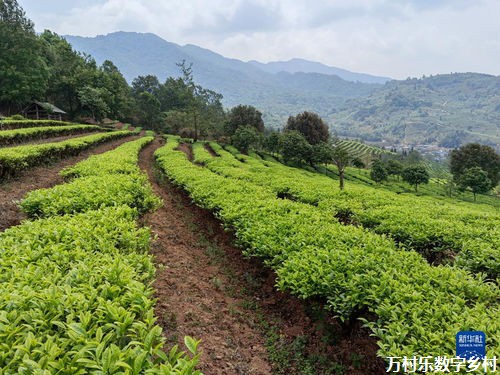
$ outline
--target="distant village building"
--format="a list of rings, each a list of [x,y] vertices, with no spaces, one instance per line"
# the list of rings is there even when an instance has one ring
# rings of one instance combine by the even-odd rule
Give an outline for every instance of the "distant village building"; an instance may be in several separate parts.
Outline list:
[[[47,102],[43,102],[33,101],[30,105],[23,110],[22,113],[26,118],[39,120],[43,119],[50,120],[58,120],[60,121],[66,118],[67,113],[59,108],[52,104]]]

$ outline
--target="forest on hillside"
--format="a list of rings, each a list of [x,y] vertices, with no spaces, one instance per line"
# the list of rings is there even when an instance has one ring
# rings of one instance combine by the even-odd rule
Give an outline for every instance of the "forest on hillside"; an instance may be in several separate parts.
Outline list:
[[[34,101],[51,103],[66,112],[69,120],[77,122],[99,122],[106,118],[126,122],[139,123],[146,128],[158,130],[169,130],[167,124],[174,125],[178,128],[187,123],[197,123],[198,129],[206,134],[214,127],[222,126],[225,115],[221,102],[222,96],[214,91],[205,89],[193,82],[191,66],[183,61],[178,62],[178,67],[181,77],[177,78],[170,77],[161,83],[156,76],[139,76],[129,85],[115,64],[107,59],[99,66],[92,56],[75,51],[65,39],[50,30],[46,30],[40,34],[35,33],[33,22],[26,17],[25,13],[17,1],[7,0],[0,3],[0,94],[0,115],[6,117],[22,113],[23,109]]]
[[[333,130],[344,136],[357,137],[370,141],[380,142],[386,140],[395,144],[434,144],[448,148],[454,148],[469,142],[479,142],[498,147],[500,140],[499,126],[500,122],[500,77],[475,73],[457,73],[451,74],[409,79],[402,81],[390,81],[367,97],[348,100],[342,110],[329,117]]]

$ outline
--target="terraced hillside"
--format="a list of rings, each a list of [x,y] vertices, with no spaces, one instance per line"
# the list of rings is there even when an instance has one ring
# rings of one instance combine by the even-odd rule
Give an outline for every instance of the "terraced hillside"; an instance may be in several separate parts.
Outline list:
[[[169,137],[166,146],[157,152],[157,161],[167,176],[188,191],[194,201],[202,207],[215,211],[225,224],[234,231],[245,254],[260,258],[277,272],[277,286],[303,298],[322,298],[335,315],[346,321],[362,319],[379,339],[379,356],[411,356],[421,352],[430,355],[454,354],[454,335],[460,330],[475,329],[487,332],[490,356],[499,351],[498,301],[499,215],[495,208],[393,193],[350,183],[345,192],[337,191],[330,178],[241,155],[234,156],[215,144],[210,144],[212,153],[199,143],[192,146],[193,163],[179,149],[179,140]]]
[[[0,368],[2,373],[223,374],[383,374],[389,357],[454,356],[456,333],[461,330],[481,330],[487,334],[487,356],[499,354],[498,298],[500,215],[494,206],[393,191],[369,185],[360,180],[348,179],[345,191],[339,191],[331,177],[287,166],[256,154],[244,155],[211,142],[184,143],[179,137],[154,138],[151,133],[141,137],[128,131],[98,132],[91,137],[119,134],[122,139],[104,140],[98,146],[90,145],[78,157],[62,152],[48,164],[41,156],[22,170],[23,159],[6,174],[1,184],[3,214],[15,219],[3,220],[0,235]],[[75,141],[78,137],[67,140],[3,148],[12,157],[20,149]]]

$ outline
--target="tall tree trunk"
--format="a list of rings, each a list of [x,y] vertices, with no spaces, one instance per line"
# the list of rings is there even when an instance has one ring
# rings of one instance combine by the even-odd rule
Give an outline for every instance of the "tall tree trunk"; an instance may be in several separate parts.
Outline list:
[[[340,190],[343,190],[344,188],[344,172],[343,170],[339,170],[339,184]]]
[[[196,142],[198,138],[198,134],[197,119],[196,112],[194,112],[194,133],[195,131],[194,141]]]

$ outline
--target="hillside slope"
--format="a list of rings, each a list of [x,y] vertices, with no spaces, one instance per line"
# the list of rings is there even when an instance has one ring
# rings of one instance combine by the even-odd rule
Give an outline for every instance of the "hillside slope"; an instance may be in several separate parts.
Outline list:
[[[113,61],[129,82],[139,75],[155,74],[161,81],[170,76],[179,76],[180,72],[176,64],[181,61],[192,62],[195,81],[203,86],[224,94],[224,104],[229,107],[242,103],[253,105],[265,113],[268,124],[277,126],[283,123],[288,116],[304,110],[311,110],[327,115],[336,111],[347,99],[366,96],[382,84],[347,81],[335,75],[312,72],[284,72],[274,73],[263,70],[253,64],[234,59],[230,59],[206,49],[192,45],[181,46],[164,40],[153,34],[146,34],[126,32],[118,32],[92,38],[70,36],[64,36],[76,50],[90,54],[100,63],[107,59]]]
[[[366,98],[348,100],[343,110],[329,117],[333,129],[341,135],[360,137],[366,140],[377,141],[386,140],[393,143],[410,144],[438,144],[444,147],[456,147],[466,142],[477,141],[495,146],[500,142],[500,77],[474,73],[457,73],[400,81],[390,81]]]

